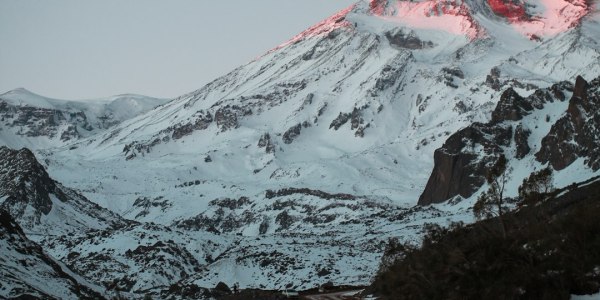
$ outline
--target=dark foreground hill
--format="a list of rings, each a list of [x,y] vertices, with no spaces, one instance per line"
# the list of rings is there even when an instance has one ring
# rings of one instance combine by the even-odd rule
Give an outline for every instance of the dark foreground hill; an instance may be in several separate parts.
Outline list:
[[[490,219],[467,226],[456,225],[447,230],[432,226],[420,249],[398,244],[388,250],[387,255],[394,255],[400,258],[376,277],[371,289],[373,293],[380,295],[382,299],[569,299],[571,294],[580,295],[597,293],[600,289],[600,225],[598,219],[600,212],[600,180],[596,178],[587,182],[573,185],[568,188],[553,193],[543,202],[524,206],[506,216],[507,236],[503,238],[500,224],[497,219]]]

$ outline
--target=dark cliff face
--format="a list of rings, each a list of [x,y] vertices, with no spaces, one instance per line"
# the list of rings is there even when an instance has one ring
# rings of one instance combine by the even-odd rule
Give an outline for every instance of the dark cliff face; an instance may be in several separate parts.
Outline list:
[[[507,120],[515,121],[519,120],[533,110],[533,107],[531,103],[522,97],[515,91],[511,88],[508,88],[502,95],[500,100],[497,105],[496,109],[492,112],[492,116],[491,123],[494,124],[500,123]]]
[[[485,182],[485,171],[487,167],[494,164],[502,152],[502,146],[510,145],[513,134],[513,127],[487,124],[475,123],[454,134],[445,142],[442,148],[436,150],[434,154],[434,168],[424,191],[419,199],[419,205],[425,205],[442,202],[457,195],[467,198]],[[483,156],[473,153],[472,149],[479,145],[483,146]]]
[[[6,296],[11,299],[55,299],[60,296],[75,299],[104,299],[104,297],[86,286],[80,284],[77,280],[67,273],[63,269],[54,259],[48,256],[40,245],[28,239],[22,229],[9,213],[0,208],[0,246],[2,250],[0,254],[0,270],[1,286],[0,297]]]
[[[65,187],[51,178],[44,168],[37,160],[34,154],[28,149],[15,150],[2,146],[0,150],[0,199],[4,199],[0,204],[0,210],[6,210],[21,227],[30,230],[39,229],[47,232],[82,231],[92,228],[102,228],[124,223],[120,217],[90,201],[74,190]],[[65,222],[65,227],[45,224],[43,216],[47,215],[55,209],[58,216],[70,219],[71,222]]]
[[[449,137],[441,148],[436,150],[434,156],[434,168],[423,193],[420,197],[418,204],[423,205],[442,202],[456,196],[469,197],[484,184],[487,168],[495,163],[500,155],[505,153],[504,149],[515,146],[515,159],[521,159],[530,154],[531,148],[528,142],[531,131],[521,123],[522,119],[536,110],[543,109],[545,104],[557,101],[566,101],[566,92],[573,92],[574,88],[570,82],[562,82],[545,89],[540,89],[525,98],[510,88],[503,93],[492,115],[491,121],[485,124],[475,123],[457,132]],[[600,142],[596,129],[600,123],[600,115],[596,112],[596,118],[583,120],[580,115],[590,116],[598,110],[597,87],[596,96],[590,95],[591,88],[584,84],[579,77],[566,117],[558,120],[542,144],[542,150],[536,154],[538,161],[544,163],[551,159],[550,164],[557,169],[565,166],[561,161],[573,162],[572,156],[589,155],[589,165],[599,164],[600,155],[591,150]],[[587,132],[582,132],[577,148],[584,147],[580,152],[570,150],[564,153],[560,151],[570,148],[560,146],[559,141],[568,142],[575,126],[587,128]],[[596,79],[596,86],[600,86],[600,79]],[[561,122],[569,124],[563,126]],[[554,135],[557,139],[550,139]],[[562,120],[566,118],[571,121]]]
[[[574,92],[565,115],[556,122],[552,127],[549,133],[542,141],[542,146],[540,151],[536,155],[536,159],[542,163],[549,163],[555,170],[562,170],[579,158],[584,158],[586,165],[596,171],[600,168],[600,77],[588,83],[582,77],[578,77],[576,81]]]
[[[66,197],[62,191],[50,177],[43,167],[36,159],[33,153],[28,149],[15,150],[4,147],[0,147],[0,197],[7,197],[0,207],[10,212],[14,218],[19,218],[23,216],[28,205],[34,209],[34,218],[37,219],[34,223],[38,221],[41,214],[48,214],[52,208],[52,202],[50,198],[50,194],[54,194],[58,199],[65,201]]]

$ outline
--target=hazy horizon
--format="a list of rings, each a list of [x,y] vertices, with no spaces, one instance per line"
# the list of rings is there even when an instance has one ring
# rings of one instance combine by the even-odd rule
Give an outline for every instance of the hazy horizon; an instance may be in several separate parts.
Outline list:
[[[319,21],[352,4],[355,0],[324,1],[320,0],[263,0],[248,2],[179,0],[175,1],[111,0],[99,2],[65,0],[48,2],[32,0],[0,0],[0,94],[20,87],[44,96],[61,99],[90,99],[122,94],[140,94],[154,97],[171,98],[192,91],[273,48]]]

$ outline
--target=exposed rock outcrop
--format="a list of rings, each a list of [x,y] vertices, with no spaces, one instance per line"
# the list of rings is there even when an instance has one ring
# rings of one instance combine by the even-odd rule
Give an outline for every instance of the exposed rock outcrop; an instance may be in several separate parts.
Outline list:
[[[528,129],[524,128],[522,125],[518,125],[515,130],[515,134],[514,138],[516,147],[516,158],[521,159],[525,157],[526,155],[530,153],[531,149],[530,145],[528,143],[528,139],[531,133],[532,132]]]
[[[238,120],[237,107],[226,106],[219,109],[215,112],[215,120],[217,124],[223,132],[232,129],[239,127]]]
[[[492,68],[489,75],[487,75],[485,83],[493,89],[497,91],[499,91],[501,87],[500,76],[501,75],[500,71],[497,67],[493,67],[495,68]]]
[[[536,155],[537,160],[543,163],[548,163],[557,170],[562,170],[581,157],[585,158],[585,164],[595,171],[600,169],[600,126],[600,78],[597,78],[589,83],[581,77],[577,77],[573,95],[570,101],[566,114],[555,123],[548,134],[542,141],[542,146],[540,150]]]
[[[87,121],[86,115],[82,112],[78,113],[71,113],[55,109],[35,107],[31,106],[17,106],[9,104],[4,101],[0,101],[0,116],[3,122],[8,122],[3,126],[16,127],[21,128],[16,134],[31,137],[43,137],[53,138],[59,135],[62,141],[66,141],[79,138],[80,134],[77,130],[77,125],[88,130],[93,129]]]
[[[196,120],[183,125],[177,125],[173,128],[172,139],[179,139],[187,135],[188,135],[197,130],[203,130],[207,128],[213,121],[213,117],[210,112],[200,110],[195,115]]]
[[[409,49],[413,50],[418,49],[432,48],[434,46],[433,42],[429,41],[424,41],[420,39],[415,35],[411,33],[406,33],[400,30],[396,31],[390,32],[385,32],[385,36],[391,45],[400,48]]]
[[[258,142],[258,147],[261,148],[265,148],[265,152],[268,153],[275,153],[275,146],[272,141],[270,136],[269,133],[264,133],[260,138]]]
[[[567,92],[573,91],[573,85],[568,82],[561,82],[549,88],[538,90],[528,97],[524,98],[510,88],[503,93],[495,109],[492,113],[491,121],[487,123],[474,123],[450,136],[441,148],[436,150],[434,154],[434,168],[426,186],[419,199],[419,205],[425,205],[442,202],[458,195],[467,198],[479,189],[485,183],[485,177],[488,167],[494,164],[500,155],[504,154],[506,148],[512,147],[514,143],[516,159],[522,159],[532,151],[528,141],[531,132],[527,127],[520,123],[522,119],[537,110],[544,108],[544,104],[556,101],[565,101]]]
[[[370,127],[369,123],[366,124],[362,115],[364,110],[369,107],[366,105],[359,108],[358,107],[354,107],[353,111],[349,113],[344,113],[340,112],[338,116],[331,122],[329,128],[332,129],[337,130],[350,121],[351,125],[351,130],[355,130],[355,137],[363,137],[365,129]]]
[[[51,178],[30,150],[26,148],[15,150],[2,146],[0,150],[0,197],[5,199],[0,204],[0,209],[4,209],[18,222],[21,227],[31,230],[39,226],[41,230],[49,232],[60,233],[73,230],[84,231],[91,228],[112,226],[123,221],[118,216],[90,201],[75,191],[65,187]],[[43,216],[49,215],[52,210],[57,210],[56,215],[70,220],[64,224],[43,224]]]
[[[343,193],[336,194],[332,194],[322,191],[318,190],[314,190],[306,188],[285,188],[277,191],[267,190],[264,196],[268,199],[296,194],[312,195],[320,198],[328,200],[332,199],[345,200],[352,200],[356,199],[356,196],[349,194],[341,194]]]
[[[104,297],[78,281],[70,275],[52,258],[47,255],[40,245],[28,239],[22,229],[9,213],[0,209],[0,253],[0,299],[104,299]]]
[[[43,167],[37,161],[34,155],[29,149],[13,150],[6,147],[0,147],[0,189],[0,197],[7,197],[0,207],[8,211],[15,218],[19,218],[23,216],[28,206],[33,208],[34,223],[38,223],[41,214],[47,215],[52,208],[51,193],[61,200],[66,200],[66,196],[63,192],[49,176]]]
[[[475,123],[470,126],[450,136],[441,148],[436,150],[434,154],[435,166],[424,191],[420,197],[418,204],[423,205],[442,202],[457,195],[468,197],[480,187],[485,181],[485,171],[487,167],[493,165],[502,152],[502,147],[510,145],[513,133],[511,126],[496,126],[488,124]],[[473,150],[477,144],[483,146],[483,155],[477,155]]]
[[[282,138],[284,143],[287,144],[291,144],[293,141],[295,139],[300,135],[302,127],[302,124],[299,123],[291,127],[284,133]]]
[[[516,121],[522,119],[526,115],[534,109],[530,102],[522,97],[513,89],[509,88],[502,94],[501,98],[492,114],[491,123],[496,124],[505,121]]]

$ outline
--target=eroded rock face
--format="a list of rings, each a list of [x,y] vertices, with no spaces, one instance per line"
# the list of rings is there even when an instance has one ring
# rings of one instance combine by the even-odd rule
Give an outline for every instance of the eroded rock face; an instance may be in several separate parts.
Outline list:
[[[51,235],[63,234],[67,232],[82,232],[91,228],[101,228],[113,226],[122,223],[122,219],[111,212],[90,201],[74,190],[65,187],[51,178],[29,149],[14,150],[3,146],[0,150],[0,199],[4,199],[0,204],[0,209],[6,210],[21,227],[30,231],[45,232]],[[61,219],[69,220],[63,223],[55,221]]]
[[[565,115],[558,120],[552,127],[547,136],[543,138],[541,150],[536,154],[536,159],[542,163],[549,163],[555,170],[562,170],[581,157],[585,158],[586,165],[596,171],[600,168],[600,128],[600,78],[597,78],[589,83],[581,77],[577,77],[574,92]]]
[[[500,76],[501,74],[499,69],[495,67],[496,68],[492,68],[489,75],[487,75],[486,80],[486,84],[496,91],[499,91],[501,87],[502,83],[500,81]]]
[[[354,107],[352,112],[348,113],[344,113],[340,112],[338,116],[331,122],[329,128],[332,129],[337,130],[350,121],[351,125],[351,130],[355,131],[355,137],[363,137],[365,129],[370,127],[369,123],[365,124],[363,116],[363,111],[369,107],[367,106],[363,106],[361,107]]]
[[[257,146],[260,148],[265,148],[265,152],[268,153],[275,153],[275,146],[272,141],[269,133],[264,133],[260,138]]]
[[[410,49],[412,50],[417,49],[431,48],[435,45],[430,41],[423,41],[415,35],[411,33],[405,33],[402,31],[395,31],[393,32],[386,32],[385,36],[391,45],[399,48]]]
[[[532,132],[528,129],[524,128],[521,124],[516,127],[515,133],[515,137],[514,137],[516,148],[516,158],[521,159],[525,157],[526,155],[530,153],[531,149],[531,148],[528,143],[528,139],[531,133]]]
[[[8,211],[13,217],[18,219],[24,215],[27,206],[31,206],[34,210],[34,217],[38,222],[41,214],[48,214],[52,208],[52,202],[49,195],[52,194],[63,201],[66,197],[61,190],[57,188],[56,184],[49,176],[43,167],[37,161],[33,153],[28,149],[15,150],[5,147],[0,147],[0,197],[7,197],[0,207]]]
[[[442,202],[457,195],[469,198],[485,181],[485,171],[487,167],[494,164],[502,152],[502,146],[510,146],[513,134],[512,126],[496,126],[489,124],[474,123],[470,126],[452,135],[441,148],[436,150],[434,154],[435,166],[424,191],[420,197],[418,204],[423,205]],[[470,149],[474,149],[478,145],[483,146],[485,155],[481,157],[473,153]]]
[[[302,127],[302,124],[298,123],[298,124],[291,127],[284,133],[282,138],[284,143],[287,144],[291,144],[293,141],[295,139],[300,135]]]
[[[106,299],[88,287],[81,284],[64,270],[54,259],[47,255],[40,245],[28,239],[20,226],[7,211],[0,209],[0,246],[2,250],[0,256],[0,298],[5,299]]]
[[[508,120],[512,121],[516,121],[522,119],[526,115],[534,109],[530,102],[522,97],[515,91],[511,88],[508,88],[501,96],[501,98],[492,114],[492,123],[499,123]]]
[[[220,127],[222,132],[226,131],[230,129],[237,128],[239,125],[238,120],[238,116],[236,107],[225,106],[219,109],[215,113],[215,120],[218,126]]]
[[[187,135],[188,135],[197,130],[203,130],[208,128],[213,121],[213,117],[210,112],[199,110],[195,115],[196,120],[183,125],[177,125],[173,128],[172,139],[179,139]]]
[[[521,121],[536,110],[543,109],[545,104],[565,100],[567,92],[573,91],[573,85],[568,82],[561,82],[547,89],[539,89],[531,95],[525,98],[516,93],[512,88],[507,89],[502,95],[492,115],[491,121],[485,124],[475,123],[457,132],[449,137],[441,148],[436,150],[434,154],[434,168],[423,193],[419,199],[419,205],[425,205],[442,202],[458,195],[465,198],[469,197],[485,183],[485,177],[488,167],[495,164],[500,155],[506,154],[505,150],[514,147],[515,159],[521,159],[531,153],[531,147],[528,141],[531,133],[530,129],[523,125]],[[554,145],[561,145],[557,141],[571,134],[573,126],[567,125],[561,127],[565,131],[558,134],[559,138],[546,143]],[[588,132],[590,136],[580,141],[583,146],[587,141],[590,145],[599,140],[591,138],[596,127],[589,126]],[[576,88],[582,91],[574,93],[581,96],[573,98],[582,99],[583,95],[589,98],[588,94],[584,92],[583,83],[579,82]],[[570,154],[555,160],[560,163],[562,159],[572,162],[573,155]],[[592,112],[595,106],[588,106],[585,112]],[[557,150],[548,150],[557,152],[567,148],[559,146]],[[571,123],[559,120],[557,124],[563,122]],[[571,104],[569,110],[573,110]]]

